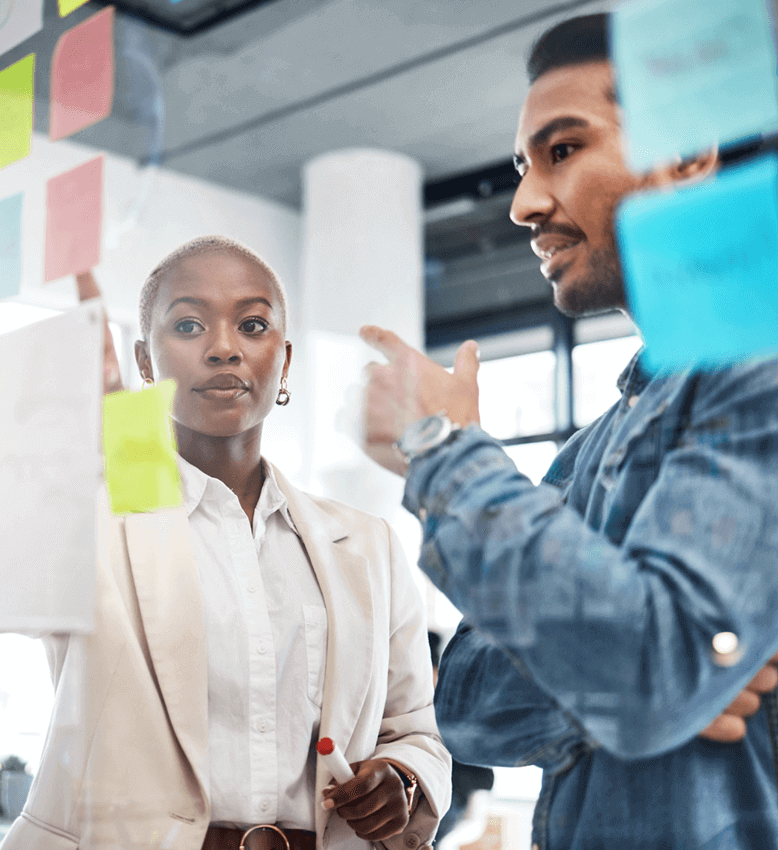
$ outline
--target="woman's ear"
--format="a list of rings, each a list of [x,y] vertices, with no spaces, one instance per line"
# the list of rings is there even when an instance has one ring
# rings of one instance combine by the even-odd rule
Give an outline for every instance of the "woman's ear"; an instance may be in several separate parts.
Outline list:
[[[136,340],[134,347],[134,352],[140,375],[142,379],[153,379],[153,373],[151,361],[148,351],[148,343],[144,340]]]

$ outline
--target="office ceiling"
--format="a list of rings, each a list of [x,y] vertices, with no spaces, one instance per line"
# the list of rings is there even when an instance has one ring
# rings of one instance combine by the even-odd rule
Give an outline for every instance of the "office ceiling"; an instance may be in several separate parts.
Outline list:
[[[544,0],[367,0],[272,0],[232,18],[196,36],[182,37],[118,12],[116,30],[116,94],[112,117],[76,135],[78,141],[134,158],[141,163],[158,162],[171,169],[295,206],[301,203],[301,165],[318,154],[341,147],[374,146],[400,151],[421,162],[427,181],[477,169],[509,158],[518,109],[526,90],[522,63],[535,36],[560,18],[605,8],[603,2]],[[2,59],[4,65],[35,49],[38,59],[36,74],[36,129],[47,130],[49,77],[48,62],[59,34],[104,6],[95,0],[60,21],[55,0],[45,0],[45,29]],[[381,185],[368,187],[380,199]]]

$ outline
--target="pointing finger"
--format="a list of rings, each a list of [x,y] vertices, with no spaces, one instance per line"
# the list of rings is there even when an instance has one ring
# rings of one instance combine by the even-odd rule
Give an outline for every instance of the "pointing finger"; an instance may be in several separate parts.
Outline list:
[[[408,348],[407,344],[399,337],[391,331],[376,326],[366,325],[361,328],[359,333],[361,338],[369,345],[385,355],[390,362],[395,362],[400,354]]]

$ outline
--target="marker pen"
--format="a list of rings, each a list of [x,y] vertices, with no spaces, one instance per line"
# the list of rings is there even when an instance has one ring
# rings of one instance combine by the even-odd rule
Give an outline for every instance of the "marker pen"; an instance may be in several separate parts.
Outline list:
[[[335,744],[331,738],[325,737],[319,740],[316,747],[318,753],[323,757],[326,764],[336,781],[340,784],[344,783],[355,777],[351,768],[339,747]]]

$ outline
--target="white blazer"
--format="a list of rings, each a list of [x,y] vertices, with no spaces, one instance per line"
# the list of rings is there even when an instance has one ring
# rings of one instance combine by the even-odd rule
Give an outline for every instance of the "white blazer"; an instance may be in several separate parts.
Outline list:
[[[207,664],[203,604],[185,509],[179,508],[115,518],[102,499],[98,524],[98,570],[96,626],[81,648],[65,635],[45,639],[56,687],[55,704],[43,757],[24,810],[0,846],[5,850],[201,850],[210,817],[208,783]],[[383,842],[391,850],[416,850],[429,843],[450,800],[450,757],[440,741],[434,717],[431,667],[423,605],[394,532],[384,521],[330,500],[312,497],[296,489],[276,470],[277,478],[320,585],[328,614],[328,640],[320,734],[338,741],[349,762],[382,756],[401,762],[417,775],[424,796],[404,833]],[[339,816],[316,806],[317,849],[366,850],[371,844],[359,839]],[[316,799],[330,776],[321,762],[316,769]]]

